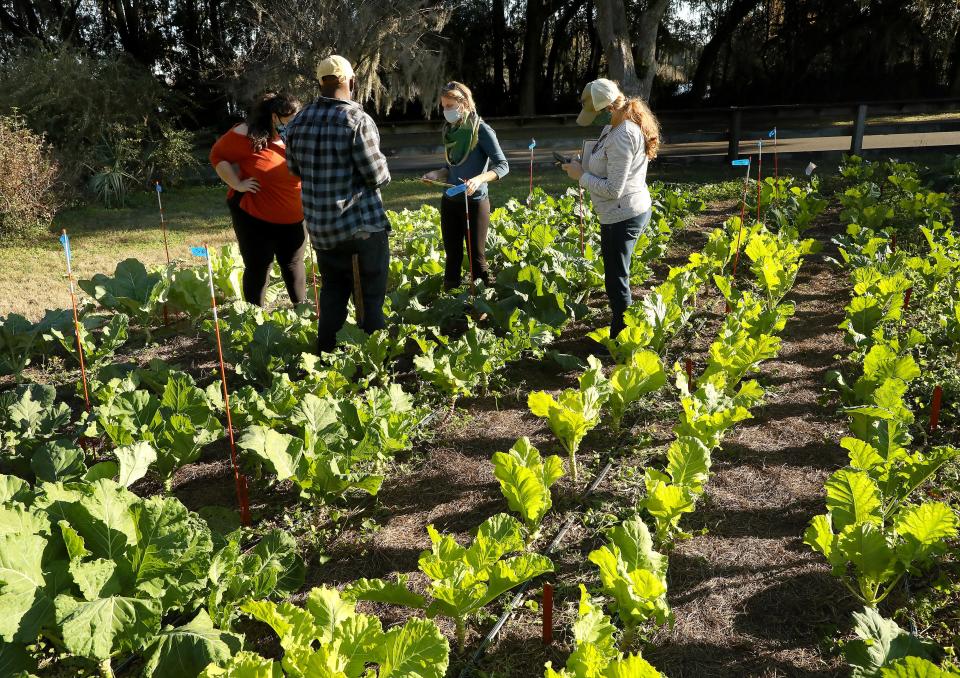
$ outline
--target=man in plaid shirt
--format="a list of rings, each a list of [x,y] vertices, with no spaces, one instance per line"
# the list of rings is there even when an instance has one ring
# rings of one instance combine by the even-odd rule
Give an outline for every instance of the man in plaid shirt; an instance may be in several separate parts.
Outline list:
[[[317,255],[322,282],[317,346],[321,352],[334,350],[336,335],[346,321],[348,300],[353,291],[358,324],[369,333],[385,327],[383,308],[389,264],[388,232],[390,228],[379,190],[391,180],[385,157],[379,149],[379,134],[375,123],[352,98],[355,76],[350,62],[334,54],[318,64],[317,74],[321,84],[321,96],[299,113],[286,129],[287,162],[291,171],[302,179],[302,199],[307,228]]]

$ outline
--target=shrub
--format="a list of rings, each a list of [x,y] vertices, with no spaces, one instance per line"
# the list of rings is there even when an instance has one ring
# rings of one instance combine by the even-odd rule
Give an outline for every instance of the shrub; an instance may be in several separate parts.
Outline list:
[[[57,188],[59,165],[52,159],[49,147],[43,136],[35,134],[26,128],[21,117],[0,117],[0,178],[0,240],[23,236],[48,225],[60,204]]]

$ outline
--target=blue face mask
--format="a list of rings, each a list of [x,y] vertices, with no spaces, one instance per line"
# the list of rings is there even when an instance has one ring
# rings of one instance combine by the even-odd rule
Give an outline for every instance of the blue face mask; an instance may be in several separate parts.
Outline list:
[[[448,123],[453,124],[461,119],[461,111],[457,108],[453,108],[449,109],[445,108],[443,112],[444,117]]]
[[[276,130],[278,135],[282,141],[286,142],[287,125],[279,122],[276,126]]]

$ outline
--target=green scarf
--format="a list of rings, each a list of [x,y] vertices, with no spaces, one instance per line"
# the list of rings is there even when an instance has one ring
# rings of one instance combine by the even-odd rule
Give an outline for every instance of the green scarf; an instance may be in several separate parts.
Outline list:
[[[470,112],[456,124],[444,123],[442,130],[446,161],[449,165],[454,166],[462,164],[473,149],[478,145],[479,129],[481,120],[476,112]]]

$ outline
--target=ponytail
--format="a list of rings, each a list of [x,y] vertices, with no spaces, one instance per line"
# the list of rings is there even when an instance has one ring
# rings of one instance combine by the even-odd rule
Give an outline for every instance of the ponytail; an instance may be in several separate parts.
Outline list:
[[[247,117],[246,122],[248,130],[246,135],[251,140],[254,152],[262,151],[274,136],[274,128],[272,118],[275,113],[279,117],[286,117],[297,113],[302,108],[299,100],[287,93],[267,92],[256,100]]]
[[[638,97],[626,98],[621,95],[613,105],[615,109],[623,111],[625,120],[630,120],[640,127],[645,140],[645,150],[648,160],[652,160],[657,157],[660,145],[660,126],[657,118],[648,105],[643,99]]]

